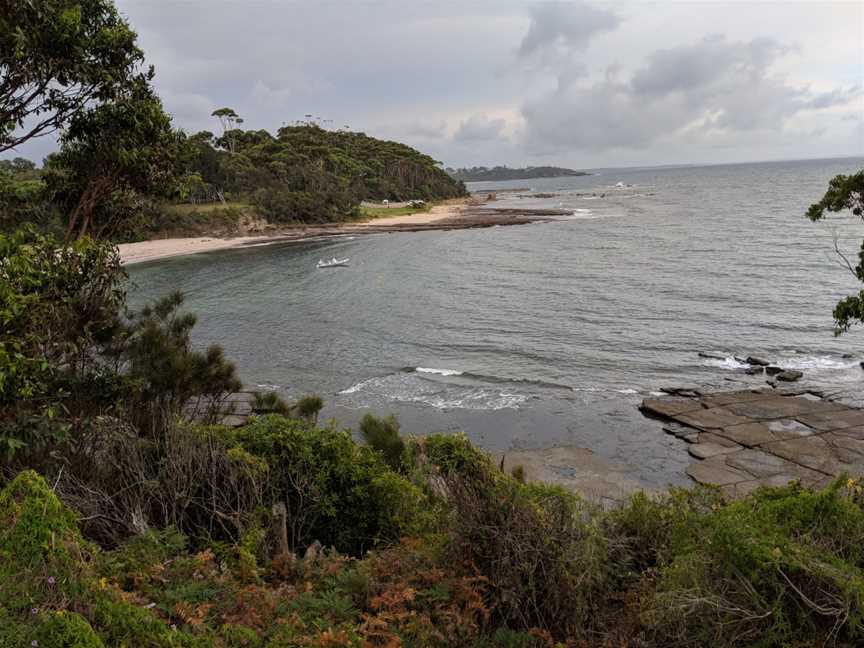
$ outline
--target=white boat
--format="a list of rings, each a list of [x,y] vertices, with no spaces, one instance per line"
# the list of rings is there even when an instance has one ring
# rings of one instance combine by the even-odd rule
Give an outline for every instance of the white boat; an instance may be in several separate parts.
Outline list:
[[[334,257],[328,261],[320,260],[317,264],[317,268],[322,269],[322,268],[341,267],[345,267],[349,265],[350,258],[340,259]]]

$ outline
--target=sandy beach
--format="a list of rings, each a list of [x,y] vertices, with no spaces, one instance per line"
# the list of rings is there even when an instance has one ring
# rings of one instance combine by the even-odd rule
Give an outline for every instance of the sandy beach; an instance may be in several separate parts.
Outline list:
[[[363,222],[340,223],[318,226],[300,226],[277,229],[267,234],[251,236],[239,236],[228,238],[204,237],[175,238],[157,239],[118,245],[122,265],[128,265],[166,258],[247,246],[303,239],[318,236],[330,236],[351,233],[365,233],[376,230],[389,231],[397,231],[402,227],[433,226],[441,221],[458,218],[468,206],[470,199],[460,199],[434,206],[427,212],[391,217],[380,217]]]

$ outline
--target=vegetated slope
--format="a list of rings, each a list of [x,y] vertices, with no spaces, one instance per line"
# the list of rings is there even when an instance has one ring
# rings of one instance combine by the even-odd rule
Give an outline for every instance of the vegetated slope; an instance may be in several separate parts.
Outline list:
[[[219,137],[206,131],[187,136],[177,132],[174,175],[175,192],[166,197],[126,191],[110,198],[98,208],[111,215],[118,225],[109,238],[120,241],[148,238],[167,232],[221,233],[233,229],[243,214],[264,218],[273,223],[320,223],[346,220],[360,215],[359,207],[362,200],[439,200],[460,197],[467,193],[463,183],[450,177],[434,159],[404,144],[378,139],[348,130],[328,131],[312,123],[282,127],[275,136],[265,130],[251,131],[231,130]],[[69,206],[57,200],[58,193],[45,184],[44,175],[31,164],[21,169],[10,164],[0,168],[0,231],[10,232],[26,221],[45,231],[61,232]]]
[[[270,220],[276,222],[324,222],[344,219],[356,214],[362,200],[437,200],[462,196],[467,194],[463,184],[449,176],[431,157],[403,144],[378,139],[346,130],[328,131],[312,123],[282,127],[275,137],[265,130],[253,131],[232,130],[217,139],[207,132],[194,135],[190,140],[195,150],[191,162],[191,171],[196,174],[199,185],[195,191],[207,200],[214,194],[252,203]]]
[[[464,182],[491,181],[562,177],[590,175],[585,172],[566,168],[550,166],[529,167],[516,169],[503,166],[490,167],[477,167],[454,169],[448,168],[447,173],[457,180]]]

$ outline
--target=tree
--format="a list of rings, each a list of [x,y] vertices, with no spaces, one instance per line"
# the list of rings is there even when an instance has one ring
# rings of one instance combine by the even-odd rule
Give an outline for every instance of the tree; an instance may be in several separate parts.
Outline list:
[[[15,175],[24,174],[28,174],[36,170],[36,164],[30,160],[20,157],[16,157],[11,160],[0,160],[0,169],[1,169]]]
[[[170,118],[165,112],[159,99],[145,80],[141,79],[126,92],[114,100],[83,111],[75,116],[62,136],[60,152],[50,157],[47,166],[46,182],[56,197],[69,211],[66,239],[79,238],[91,232],[98,237],[109,236],[116,230],[124,210],[104,208],[111,197],[131,192],[155,195],[171,193],[176,187],[178,160],[182,135],[172,130]]]
[[[35,450],[61,442],[73,426],[80,426],[83,420],[105,413],[120,386],[98,351],[117,330],[119,316],[125,300],[125,275],[115,248],[85,240],[59,248],[56,240],[23,229],[10,237],[0,235],[0,403],[0,453],[8,456],[25,447]]]
[[[820,201],[810,206],[806,216],[813,221],[823,220],[826,211],[834,213],[850,210],[854,216],[864,218],[864,170],[851,175],[838,175],[830,181],[828,190]],[[854,323],[864,323],[864,289],[857,295],[852,295],[840,300],[835,307],[833,313],[836,325],[835,334],[846,332]],[[852,262],[839,248],[835,239],[835,250],[847,268],[858,281],[864,282],[864,240],[859,251],[857,264],[853,267]]]
[[[109,101],[137,78],[152,76],[152,69],[142,73],[137,70],[144,57],[136,42],[137,36],[117,11],[111,0],[0,0],[0,152],[12,149],[31,139],[57,131],[94,101]]]
[[[227,147],[231,153],[235,153],[235,139],[232,133],[243,121],[232,108],[224,107],[214,111],[210,115],[218,119],[223,130],[223,134],[222,138],[227,145]]]
[[[190,340],[196,317],[179,311],[184,298],[177,292],[134,314],[126,310],[126,275],[114,245],[85,238],[64,246],[55,239],[25,229],[9,236],[0,235],[0,461],[20,451],[47,462],[56,449],[72,454],[89,446],[88,436],[105,416],[121,418],[143,436],[157,438],[178,415],[205,421],[214,417],[225,394],[241,388],[233,365],[227,361],[218,345],[196,350]]]

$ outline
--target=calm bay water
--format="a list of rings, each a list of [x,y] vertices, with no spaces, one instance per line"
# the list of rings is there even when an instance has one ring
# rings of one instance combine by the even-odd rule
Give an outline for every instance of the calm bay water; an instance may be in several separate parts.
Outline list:
[[[834,226],[812,224],[802,216],[808,205],[823,195],[829,177],[861,169],[864,160],[847,159],[639,170],[601,170],[590,176],[475,185],[471,189],[529,188],[533,191],[500,193],[494,206],[563,207],[573,214],[550,223],[473,230],[378,235],[230,251],[178,258],[131,267],[133,305],[179,288],[187,294],[187,306],[199,315],[196,344],[221,343],[248,386],[279,390],[290,398],[316,391],[329,403],[323,414],[351,427],[367,411],[398,414],[405,432],[461,430],[489,450],[575,444],[633,466],[634,475],[653,485],[683,481],[688,458],[682,443],[663,434],[658,423],[642,418],[635,405],[662,386],[689,384],[732,386],[736,380],[757,384],[763,380],[746,376],[731,356],[758,355],[788,367],[803,369],[809,384],[857,387],[864,377],[860,331],[834,339],[830,309],[838,298],[859,288],[833,255],[832,230],[844,248],[855,253],[864,233],[864,224],[850,217],[833,220]],[[315,270],[317,259],[351,256],[350,269]],[[697,351],[721,351],[729,360],[700,359]]]

